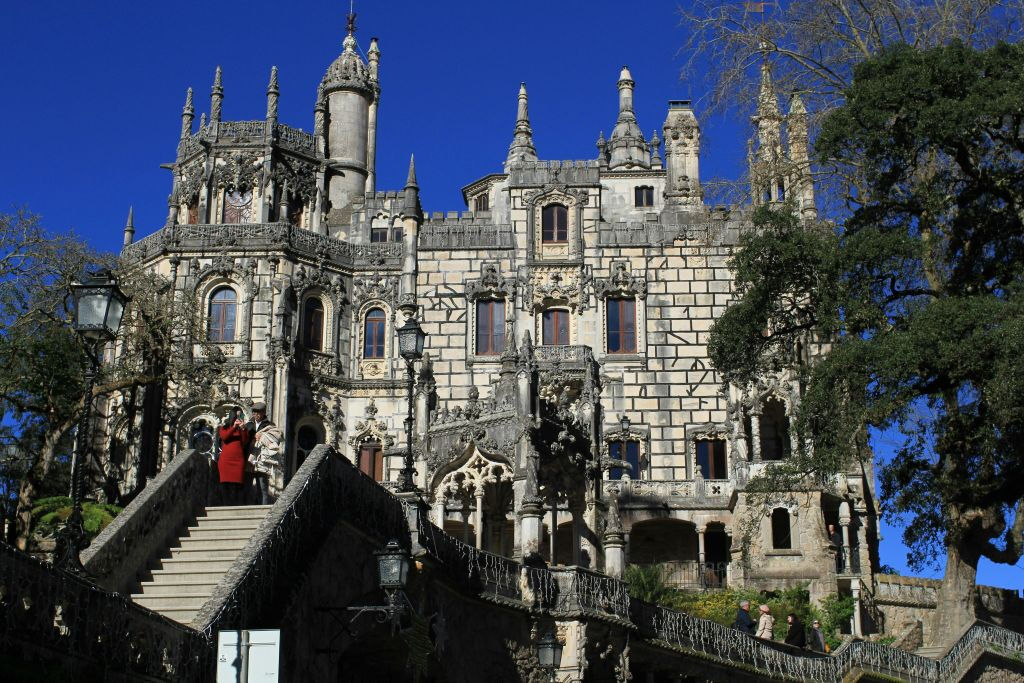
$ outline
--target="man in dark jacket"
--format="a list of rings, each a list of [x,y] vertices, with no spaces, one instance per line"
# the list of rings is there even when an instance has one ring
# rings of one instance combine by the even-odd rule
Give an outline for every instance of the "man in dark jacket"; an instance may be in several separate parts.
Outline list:
[[[755,629],[755,623],[749,614],[750,602],[745,600],[740,602],[736,617],[733,626],[733,628],[749,635],[754,635]]]
[[[789,625],[785,641],[786,643],[795,647],[805,648],[807,643],[804,626],[795,613],[790,613],[787,617],[787,621]]]
[[[823,653],[826,652],[826,645],[823,634],[820,629],[820,623],[818,620],[814,620],[810,634],[810,649],[814,651]]]

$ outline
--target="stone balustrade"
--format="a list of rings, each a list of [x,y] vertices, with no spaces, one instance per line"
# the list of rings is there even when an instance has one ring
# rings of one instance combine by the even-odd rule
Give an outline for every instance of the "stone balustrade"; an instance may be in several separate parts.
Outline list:
[[[607,480],[603,483],[605,495],[610,496],[613,491],[618,491],[617,497],[621,505],[628,506],[633,503],[647,505],[654,501],[661,501],[669,504],[690,505],[696,500],[709,499],[728,502],[736,488],[736,483],[732,480],[706,480],[699,478],[683,480]]]

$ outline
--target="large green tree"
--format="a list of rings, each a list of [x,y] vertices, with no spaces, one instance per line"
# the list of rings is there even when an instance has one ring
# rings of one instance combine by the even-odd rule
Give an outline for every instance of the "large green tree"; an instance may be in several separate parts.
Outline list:
[[[829,353],[800,370],[805,387],[795,423],[803,445],[791,460],[769,470],[774,485],[825,480],[865,454],[862,427],[896,428],[907,438],[879,471],[885,511],[904,516],[911,563],[921,565],[946,556],[937,627],[952,638],[975,616],[975,576],[980,557],[1011,565],[1021,559],[1024,542],[1024,176],[1024,46],[1000,44],[980,52],[956,43],[924,51],[905,46],[889,49],[857,67],[843,106],[826,117],[815,149],[820,162],[856,168],[865,181],[865,194],[850,198],[850,218],[837,228],[799,223],[786,209],[761,208],[754,217],[758,229],[745,237],[735,265],[741,297],[712,330],[709,352],[726,379],[742,384],[793,363],[793,345],[815,335],[832,343]]]

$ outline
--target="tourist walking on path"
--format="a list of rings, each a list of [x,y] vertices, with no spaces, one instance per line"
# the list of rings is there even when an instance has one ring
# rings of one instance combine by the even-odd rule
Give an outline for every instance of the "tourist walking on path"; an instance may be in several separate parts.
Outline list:
[[[820,622],[814,619],[810,633],[810,650],[818,652],[826,653],[826,645],[823,634],[820,629]]]
[[[787,617],[788,631],[784,642],[795,647],[805,648],[807,644],[807,640],[805,630],[803,624],[795,613],[790,613]]]
[[[750,604],[748,600],[742,600],[739,605],[733,627],[737,630],[748,635],[754,635],[756,629],[754,621],[749,614]]]
[[[769,640],[773,640],[773,630],[775,621],[774,617],[770,614],[770,609],[765,603],[759,606],[760,615],[756,635],[757,637]]]
[[[220,455],[217,462],[219,480],[221,485],[222,503],[228,505],[239,505],[244,502],[243,493],[243,487],[246,459],[245,448],[250,439],[250,434],[244,427],[242,421],[236,416],[229,415],[219,429],[219,437],[221,444]]]
[[[258,401],[253,407],[253,418],[245,427],[252,442],[248,460],[258,489],[259,504],[268,505],[272,503],[275,495],[283,488],[283,473],[282,452],[283,432],[266,416],[266,404]]]

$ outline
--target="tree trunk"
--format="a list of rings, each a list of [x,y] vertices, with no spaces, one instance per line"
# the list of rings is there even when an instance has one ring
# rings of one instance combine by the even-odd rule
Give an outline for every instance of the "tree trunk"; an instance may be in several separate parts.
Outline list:
[[[58,446],[62,438],[74,424],[74,420],[69,420],[47,433],[40,448],[39,458],[31,470],[27,472],[19,487],[16,516],[17,522],[17,535],[15,544],[17,548],[23,551],[28,551],[31,532],[31,513],[37,494],[42,483],[48,475],[55,457]]]
[[[945,574],[938,595],[937,607],[930,634],[926,634],[925,638],[929,646],[951,646],[975,620],[976,578],[979,555],[966,548],[950,545],[947,549]]]

